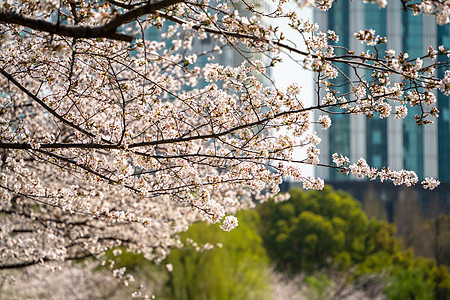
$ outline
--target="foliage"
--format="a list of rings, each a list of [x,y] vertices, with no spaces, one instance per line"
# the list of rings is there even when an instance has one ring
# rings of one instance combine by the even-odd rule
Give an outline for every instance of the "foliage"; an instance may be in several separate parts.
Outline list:
[[[321,191],[304,192],[298,189],[290,190],[290,200],[279,204],[272,201],[258,207],[261,218],[265,220],[261,225],[261,233],[268,252],[277,263],[278,268],[295,272],[310,272],[325,267],[336,266],[340,268],[347,268],[353,265],[359,265],[363,272],[368,272],[388,264],[392,254],[399,250],[400,245],[394,236],[395,229],[386,223],[374,220],[368,220],[358,203],[347,194],[340,191],[336,192],[330,187],[326,187]]]
[[[257,230],[260,220],[258,214],[252,210],[238,212],[240,226],[231,232],[224,232],[214,225],[204,222],[192,224],[187,231],[181,234],[181,240],[185,241],[185,245],[179,249],[173,249],[167,257],[160,265],[156,265],[151,261],[147,260],[142,254],[129,252],[121,248],[107,251],[107,262],[114,261],[113,265],[115,269],[126,268],[128,274],[132,274],[137,283],[140,279],[150,291],[160,299],[266,299],[270,294],[268,278],[269,260]]]
[[[305,293],[307,299],[314,300],[322,300],[327,299],[326,297],[328,296],[327,291],[330,287],[332,285],[332,281],[324,274],[320,274],[316,276],[307,276],[304,281],[307,287],[307,291]]]
[[[321,270],[331,270],[338,268],[350,280],[364,281],[364,277],[373,274],[381,274],[387,276],[385,292],[389,299],[409,299],[413,294],[418,299],[439,299],[446,300],[450,295],[450,275],[446,266],[437,266],[434,260],[414,257],[412,250],[402,251],[400,243],[395,237],[395,227],[383,221],[369,220],[361,209],[360,204],[354,200],[347,194],[340,191],[336,192],[327,186],[321,191],[315,191],[305,192],[296,188],[290,191],[291,198],[285,202],[277,203],[271,201],[258,207],[258,211],[265,222],[260,224],[260,231],[269,254],[275,262],[279,269],[291,272],[304,272],[311,273]],[[380,285],[383,281],[377,280]]]
[[[191,225],[188,231],[182,234],[183,239],[188,237],[196,242],[188,244],[188,248],[173,250],[165,261],[173,267],[173,271],[169,273],[169,279],[166,285],[165,295],[161,298],[168,299],[266,299],[270,294],[268,278],[268,271],[269,263],[267,255],[257,231],[257,226],[260,221],[256,211],[248,210],[238,213],[240,224],[238,228],[228,233],[222,231],[216,226],[200,223]],[[206,243],[219,244],[223,246],[208,250],[199,252],[194,249]]]
[[[432,299],[446,300],[450,298],[450,276],[448,268],[442,265],[437,266],[435,260],[424,258],[414,258],[412,250],[397,253],[393,258],[393,268],[390,275],[395,279],[387,288],[387,293],[393,293],[394,295],[408,293],[424,293],[424,297],[431,293]]]
[[[127,251],[125,248],[118,247],[113,249],[108,250],[105,254],[107,258],[106,261],[114,261],[114,267],[119,269],[125,267],[128,271],[132,272],[136,272],[149,267],[153,265],[151,261],[145,259],[142,253],[135,253]]]
[[[433,285],[430,279],[425,277],[424,271],[422,269],[418,268],[407,269],[403,268],[396,268],[393,272],[395,275],[392,276],[392,280],[389,284],[385,289],[385,293],[388,299],[396,300],[397,299],[417,299],[428,300],[435,299],[433,296]]]

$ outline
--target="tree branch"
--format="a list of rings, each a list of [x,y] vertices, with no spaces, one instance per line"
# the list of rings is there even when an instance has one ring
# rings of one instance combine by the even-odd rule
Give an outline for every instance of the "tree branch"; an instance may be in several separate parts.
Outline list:
[[[157,10],[162,9],[167,7],[185,1],[179,0],[161,0],[159,1],[151,1],[148,3],[128,11],[127,13],[117,15],[114,19],[102,26],[108,31],[114,31],[120,26],[138,18],[141,16],[148,14],[154,14]]]
[[[12,12],[0,12],[0,22],[24,26],[38,31],[78,38],[105,38],[122,41],[129,42],[133,41],[133,37],[115,32],[115,30],[111,31],[107,31],[103,26],[94,27],[90,26],[72,25],[60,24],[32,18],[28,17]]]
[[[286,115],[311,111],[317,109],[321,109],[333,107],[338,107],[344,103],[333,103],[331,104],[320,105],[289,111],[283,111],[272,116],[267,116],[256,121],[240,125],[215,133],[206,133],[202,135],[197,135],[185,137],[164,139],[158,140],[133,143],[128,145],[128,149],[168,144],[172,144],[204,139],[210,139],[217,138],[231,134],[240,130],[257,126]],[[68,149],[72,148],[87,149],[125,149],[124,145],[115,144],[89,143],[45,143],[39,144],[37,149],[33,149],[33,145],[29,143],[15,143],[1,142],[0,140],[0,149],[9,149],[32,150],[41,151],[38,149]],[[346,104],[350,104],[358,100],[352,100],[345,103]]]
[[[26,88],[21,84],[11,75],[2,68],[0,66],[0,74],[1,74],[5,77],[12,83],[29,97],[40,105],[46,110],[54,116],[63,123],[86,135],[91,137],[95,137],[95,135],[88,131],[83,129],[77,125],[67,120],[61,116],[52,109],[40,99],[32,93]]]
[[[120,26],[136,19],[144,15],[155,13],[156,11],[184,1],[180,0],[161,0],[159,1],[150,1],[146,4],[132,9],[122,14],[119,14],[110,21],[103,25],[97,26],[73,25],[61,24],[28,17],[14,12],[5,12],[0,11],[0,22],[10,24],[14,24],[24,26],[38,31],[78,38],[105,38],[127,42],[131,42],[135,37],[116,32]]]

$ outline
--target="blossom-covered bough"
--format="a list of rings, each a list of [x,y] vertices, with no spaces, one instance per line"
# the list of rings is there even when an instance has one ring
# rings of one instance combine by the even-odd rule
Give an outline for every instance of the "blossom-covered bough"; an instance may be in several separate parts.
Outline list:
[[[324,182],[302,174],[304,164],[320,165],[318,157],[320,139],[309,130],[314,122],[327,129],[331,124],[328,113],[361,114],[368,116],[405,118],[409,106],[419,106],[422,112],[415,117],[418,125],[429,123],[439,114],[435,106],[435,92],[450,93],[450,70],[441,79],[434,76],[436,68],[448,68],[448,64],[436,58],[449,55],[446,48],[431,49],[420,58],[409,58],[406,53],[378,53],[376,46],[387,41],[372,30],[356,32],[354,37],[374,48],[372,52],[335,54],[333,43],[339,39],[334,32],[321,33],[315,24],[299,19],[295,12],[283,10],[284,0],[274,4],[267,10],[243,1],[238,1],[116,0],[97,1],[93,0],[8,0],[0,2],[0,225],[0,269],[19,268],[49,261],[61,262],[90,256],[99,257],[109,248],[120,246],[139,252],[156,261],[163,259],[169,249],[180,245],[175,233],[185,230],[193,222],[206,219],[229,231],[237,225],[234,211],[277,194],[283,176],[302,182],[305,188],[322,189]],[[293,83],[287,90],[278,89],[266,75],[266,69],[278,63],[281,51],[304,56],[299,65],[317,73],[316,91],[326,90],[326,96],[309,107],[302,101],[300,87]],[[391,180],[395,184],[413,185],[419,180],[413,171],[370,168],[363,159],[352,164],[348,158],[336,154],[330,167],[342,172],[372,179]],[[440,24],[449,23],[449,1],[403,2],[405,9],[416,13],[435,14]],[[216,64],[212,58],[227,46],[242,55],[242,65],[232,67]],[[332,80],[345,74],[338,67],[344,64],[352,68],[360,80],[348,82],[350,94],[341,95]],[[271,23],[278,18],[288,20],[298,39],[295,44],[305,43],[306,51],[296,47]],[[201,53],[192,45],[193,40],[214,39],[215,47]],[[165,43],[146,39],[148,28],[158,28]],[[306,147],[306,157],[293,159],[293,150],[297,147]],[[439,181],[427,179],[422,182],[425,188],[434,188]],[[332,1],[319,1],[315,4],[322,9],[330,8]],[[373,78],[365,78],[369,71]],[[402,78],[401,82],[390,78]]]

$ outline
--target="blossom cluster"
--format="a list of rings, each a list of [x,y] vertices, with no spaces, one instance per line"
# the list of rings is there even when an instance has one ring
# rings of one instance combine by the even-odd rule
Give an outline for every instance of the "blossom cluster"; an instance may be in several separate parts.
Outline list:
[[[432,14],[436,16],[436,22],[441,25],[449,24],[450,20],[450,4],[448,1],[432,0],[423,0],[419,1],[410,1],[413,3],[409,3],[409,1],[404,2],[404,9],[412,11],[414,15],[422,14],[428,15]],[[319,9],[325,11],[331,8],[333,4],[336,0],[304,0],[300,1],[302,6],[315,6]],[[385,8],[388,4],[388,0],[363,0],[364,3],[378,4],[379,9]]]
[[[369,166],[367,162],[361,157],[356,163],[351,164],[350,159],[344,156],[334,153],[333,156],[333,163],[341,169],[339,170],[345,174],[351,174],[360,178],[366,177],[371,180],[379,179],[381,182],[386,181],[391,181],[395,185],[403,185],[410,186],[415,185],[419,181],[418,177],[414,171],[403,170],[397,171],[392,170],[389,168],[385,168],[379,169]],[[432,190],[437,187],[440,183],[439,181],[432,178],[427,178],[421,182],[424,188]]]

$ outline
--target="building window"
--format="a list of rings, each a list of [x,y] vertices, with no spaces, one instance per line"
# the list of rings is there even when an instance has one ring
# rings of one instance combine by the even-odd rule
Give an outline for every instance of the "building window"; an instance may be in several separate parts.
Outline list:
[[[377,154],[372,156],[372,164],[373,166],[378,168],[382,167],[382,159],[381,155]]]
[[[382,140],[382,136],[381,132],[377,130],[372,133],[372,140],[373,144],[381,144]]]

